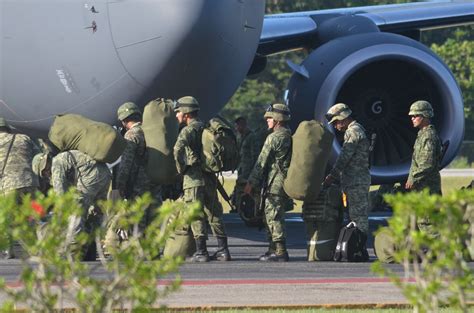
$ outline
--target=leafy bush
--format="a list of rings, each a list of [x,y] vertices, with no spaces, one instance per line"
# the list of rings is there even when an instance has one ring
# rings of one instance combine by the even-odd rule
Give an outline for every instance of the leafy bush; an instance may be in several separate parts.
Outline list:
[[[71,220],[76,218],[81,212],[75,193],[72,191],[60,196],[50,192],[48,196],[38,194],[33,202],[29,196],[24,197],[21,205],[17,204],[15,195],[0,197],[0,247],[6,248],[10,239],[19,243],[25,252],[25,257],[21,259],[23,268],[20,278],[20,287],[11,288],[2,280],[1,289],[10,299],[4,306],[4,310],[9,311],[17,304],[29,307],[32,311],[47,312],[63,308],[65,302],[71,303],[81,312],[110,312],[115,308],[130,310],[151,307],[158,298],[177,289],[180,284],[180,278],[177,274],[171,283],[162,288],[157,289],[157,280],[161,277],[177,271],[182,260],[158,256],[168,238],[175,229],[191,222],[198,214],[199,204],[188,206],[178,202],[165,202],[159,210],[155,219],[141,232],[139,226],[146,208],[151,204],[151,197],[147,194],[133,202],[120,201],[116,203],[106,201],[98,205],[105,216],[102,226],[89,236],[85,233],[73,237],[73,228],[68,226]],[[105,236],[106,228],[112,221],[120,228],[128,231],[128,240],[110,249],[110,256],[106,257],[102,247],[102,240]],[[96,241],[100,262],[87,264],[81,262],[81,252],[90,241]],[[96,269],[104,272],[105,278],[97,278],[92,275]],[[182,213],[170,223],[165,223],[171,215],[177,215],[177,211]],[[45,216],[46,211],[50,212]]]
[[[397,273],[377,262],[373,266],[373,270],[380,274],[389,276],[394,283],[401,288],[408,300],[414,307],[414,312],[437,312],[440,305],[448,305],[459,308],[467,313],[467,297],[473,295],[474,289],[474,272],[466,260],[473,255],[474,221],[474,192],[469,190],[453,192],[446,196],[430,195],[426,192],[388,195],[384,198],[394,209],[393,217],[389,221],[389,230],[395,241],[395,261],[403,265],[405,277],[399,277]]]

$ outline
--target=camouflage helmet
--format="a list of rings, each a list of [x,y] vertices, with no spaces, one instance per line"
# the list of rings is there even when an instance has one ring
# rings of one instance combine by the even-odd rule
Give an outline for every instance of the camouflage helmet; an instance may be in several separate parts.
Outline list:
[[[135,103],[131,102],[126,102],[120,106],[117,111],[117,116],[120,121],[122,121],[134,114],[141,114],[141,112],[139,108]]]
[[[277,103],[275,104],[271,104],[267,109],[264,115],[264,118],[272,118],[276,121],[289,121],[291,118],[291,113],[288,107],[284,104]]]
[[[410,110],[408,114],[409,116],[420,115],[426,118],[432,118],[434,115],[433,109],[431,105],[428,101],[420,100],[415,102],[410,106]]]
[[[337,120],[343,120],[349,117],[352,113],[351,109],[345,104],[343,103],[338,103],[334,105],[327,111],[326,116],[326,118],[330,124],[331,124]]]
[[[43,170],[46,168],[48,159],[48,154],[46,153],[38,153],[33,157],[32,164],[32,169],[34,173],[40,177],[44,177],[42,175]]]
[[[186,96],[178,99],[175,105],[174,110],[176,112],[189,113],[199,111],[200,109],[198,101],[193,97],[191,96]]]
[[[11,129],[7,122],[6,122],[5,118],[1,117],[0,118],[0,127],[4,127],[8,129]]]

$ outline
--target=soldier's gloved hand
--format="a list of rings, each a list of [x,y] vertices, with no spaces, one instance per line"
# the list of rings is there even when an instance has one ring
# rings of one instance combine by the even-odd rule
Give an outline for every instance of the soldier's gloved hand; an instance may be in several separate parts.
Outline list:
[[[245,194],[249,194],[249,196],[252,192],[252,185],[251,187],[250,183],[247,182],[247,183],[244,188],[244,192]]]

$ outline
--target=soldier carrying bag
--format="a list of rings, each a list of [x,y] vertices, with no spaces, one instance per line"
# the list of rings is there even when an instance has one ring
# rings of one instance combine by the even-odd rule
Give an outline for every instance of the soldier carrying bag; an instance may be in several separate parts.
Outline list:
[[[214,173],[224,171],[233,171],[237,169],[240,159],[239,150],[235,134],[232,128],[228,125],[227,125],[223,119],[219,117],[220,118],[212,118],[208,123],[207,127],[204,128],[202,134],[202,150],[203,170]]]
[[[366,235],[357,227],[356,223],[352,221],[341,229],[337,243],[336,248],[334,255],[334,261],[347,262],[363,262],[368,261],[369,257],[364,245],[366,241]]]

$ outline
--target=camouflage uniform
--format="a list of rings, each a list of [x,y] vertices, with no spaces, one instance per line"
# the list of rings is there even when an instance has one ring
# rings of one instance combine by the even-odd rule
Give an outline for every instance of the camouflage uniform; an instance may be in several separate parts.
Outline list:
[[[422,127],[420,123],[417,127],[420,128],[415,142],[411,165],[407,183],[412,185],[411,190],[416,191],[422,191],[425,187],[429,189],[430,193],[441,194],[441,180],[439,171],[442,154],[442,150],[441,141],[433,125],[429,124]],[[422,118],[431,119],[434,115],[433,108],[429,102],[422,100],[413,103],[410,107],[409,116],[421,116]],[[417,222],[419,229],[435,237],[439,235],[435,228],[432,225],[429,216],[420,216]]]
[[[195,221],[190,225],[195,238],[207,238],[207,228],[206,219],[207,219],[215,236],[220,237],[226,237],[226,234],[222,217],[223,211],[222,206],[218,200],[216,187],[217,179],[215,175],[211,173],[203,172],[201,165],[201,136],[204,126],[202,122],[195,119],[188,125],[181,130],[174,148],[174,155],[178,172],[183,175],[184,202],[200,201],[203,206],[203,215],[201,219]]]
[[[441,142],[433,125],[428,125],[428,126],[419,130],[414,146],[412,160],[408,178],[409,182],[413,183],[413,189],[416,191],[420,191],[427,187],[431,193],[441,194],[441,180],[439,171],[441,158]]]
[[[335,177],[341,177],[341,184],[343,191],[346,195],[349,209],[349,213],[350,219],[356,223],[360,230],[367,234],[368,232],[368,194],[370,185],[369,156],[369,141],[362,126],[355,121],[352,121],[345,132],[344,137],[344,142],[339,156],[330,174]]]
[[[77,150],[73,150],[60,153],[53,158],[51,172],[52,174],[51,181],[54,191],[58,194],[64,194],[70,187],[75,187],[79,196],[78,200],[84,211],[79,221],[75,227],[77,233],[86,227],[86,231],[91,231],[91,228],[96,227],[102,213],[96,212],[99,216],[89,215],[89,210],[97,201],[106,199],[111,179],[111,174],[106,164],[95,160],[89,156]],[[93,219],[86,224],[86,219]]]
[[[2,174],[0,184],[0,193],[5,194],[12,192],[22,192],[26,193],[34,191],[38,186],[38,180],[36,176],[32,171],[31,164],[34,153],[34,146],[32,141],[27,135],[19,134],[13,134],[5,132],[0,132],[0,169]],[[11,144],[10,153],[7,153]]]
[[[289,167],[291,159],[292,139],[290,130],[285,127],[281,127],[274,130],[266,139],[263,148],[251,173],[248,180],[251,185],[258,188],[262,186],[266,189],[264,209],[267,232],[267,238],[270,243],[269,253],[274,248],[271,244],[286,242],[285,218],[285,212],[292,209],[292,201],[288,196],[283,189],[283,183]]]
[[[32,140],[27,135],[19,134],[12,134],[0,130],[0,195],[4,195],[15,192],[17,195],[17,200],[19,204],[22,196],[26,194],[35,192],[38,186],[38,180],[36,176],[32,171],[31,164],[34,152],[34,146]],[[9,238],[9,246],[8,250],[4,252],[6,258],[13,258],[13,244]],[[1,118],[2,127],[9,128],[5,121]]]
[[[125,133],[124,137],[127,141],[127,145],[122,155],[116,180],[116,184],[118,189],[123,196],[128,199],[132,199],[143,194],[149,190],[149,180],[146,174],[145,166],[146,162],[146,146],[144,134],[141,126],[141,122],[137,122]]]
[[[203,123],[196,118],[192,118],[186,121],[187,125],[181,129],[174,147],[174,156],[178,173],[183,176],[183,189],[184,193],[183,197],[185,202],[190,202],[199,201],[202,205],[202,214],[199,219],[191,223],[191,229],[195,239],[196,245],[196,252],[193,256],[193,261],[198,262],[205,262],[209,261],[209,256],[206,243],[207,237],[207,226],[206,219],[209,224],[213,233],[217,237],[218,251],[210,258],[221,261],[230,261],[231,257],[228,248],[227,237],[222,217],[223,211],[217,195],[217,178],[214,174],[203,171],[201,158],[202,152],[202,134],[204,127]],[[178,99],[174,110],[183,117],[187,114],[197,114],[193,112],[199,111],[199,105],[196,99],[190,96],[186,96]]]

